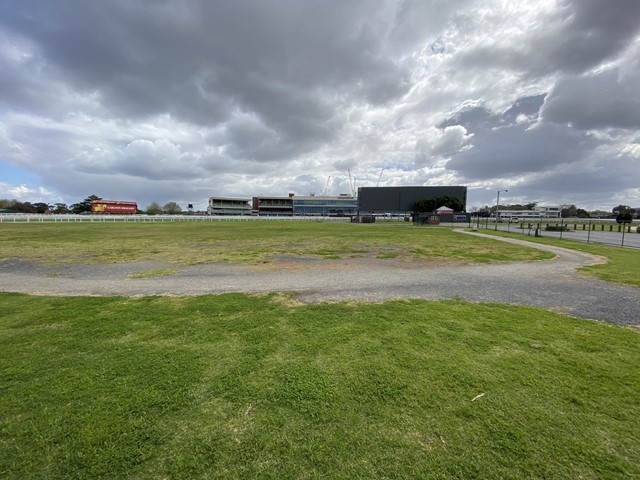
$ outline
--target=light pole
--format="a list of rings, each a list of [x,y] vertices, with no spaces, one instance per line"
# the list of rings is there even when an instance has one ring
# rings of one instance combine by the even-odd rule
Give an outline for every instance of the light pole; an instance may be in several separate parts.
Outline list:
[[[498,190],[497,195],[496,209],[495,216],[496,214],[495,221],[495,230],[497,231],[498,222],[499,214],[499,203],[500,193],[503,192],[508,192],[508,190],[506,189],[504,190]]]

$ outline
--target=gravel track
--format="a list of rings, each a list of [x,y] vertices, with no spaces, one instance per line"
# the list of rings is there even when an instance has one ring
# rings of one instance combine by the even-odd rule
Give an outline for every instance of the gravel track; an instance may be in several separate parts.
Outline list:
[[[342,301],[382,301],[393,298],[442,299],[458,298],[474,302],[488,302],[536,306],[568,315],[626,325],[640,325],[640,289],[605,282],[577,273],[576,268],[604,262],[600,257],[559,247],[536,244],[522,240],[487,236],[492,239],[549,251],[557,256],[552,260],[466,266],[427,266],[390,260],[364,261],[342,260],[298,262],[298,268],[267,269],[231,264],[214,264],[186,267],[172,275],[138,279],[127,278],[132,274],[151,269],[168,267],[150,262],[102,265],[70,265],[49,267],[19,260],[0,260],[0,291],[44,295],[87,296],[118,295],[130,296],[153,295],[195,295],[234,292],[254,293],[272,291],[293,292],[298,300],[307,303]],[[461,232],[468,235],[488,236],[480,233]]]

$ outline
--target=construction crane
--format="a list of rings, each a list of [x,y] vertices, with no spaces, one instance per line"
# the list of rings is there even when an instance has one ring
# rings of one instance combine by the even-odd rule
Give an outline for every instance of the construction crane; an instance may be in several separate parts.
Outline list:
[[[379,187],[380,182],[384,171],[385,169],[386,168],[382,168],[380,172],[376,186],[377,187]]]
[[[323,196],[327,196],[329,191],[329,188],[331,177],[329,174],[325,187],[325,188],[323,192]]]
[[[355,179],[352,179],[350,169],[348,169],[349,184],[353,198],[354,197],[356,196],[355,187]]]

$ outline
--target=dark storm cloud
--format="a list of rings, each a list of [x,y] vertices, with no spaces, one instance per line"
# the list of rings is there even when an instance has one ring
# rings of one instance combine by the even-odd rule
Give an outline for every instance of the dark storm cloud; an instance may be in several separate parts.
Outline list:
[[[536,118],[543,104],[546,94],[520,98],[516,101],[506,110],[502,113],[497,113],[493,112],[488,108],[481,105],[464,108],[456,112],[444,121],[439,123],[437,127],[443,129],[451,126],[460,125],[464,127],[469,133],[473,134],[494,129],[498,127],[509,126],[516,122],[520,115],[524,115],[530,119]]]
[[[457,154],[447,163],[447,167],[454,170],[466,179],[487,179],[541,172],[562,164],[572,163],[582,159],[593,149],[597,142],[582,132],[563,125],[541,123],[532,127],[530,121],[519,125],[516,121],[519,115],[525,115],[529,118],[536,117],[545,96],[535,96],[520,99],[501,114],[494,113],[484,107],[474,107],[458,112],[441,124],[439,128],[453,128],[449,125],[458,124],[474,134],[471,148]]]
[[[564,2],[566,15],[562,25],[557,32],[561,37],[545,44],[537,56],[542,63],[545,59],[558,69],[579,72],[596,65],[625,49],[640,30],[640,3],[636,0],[617,0],[613,1],[593,0],[567,0]]]
[[[615,158],[600,159],[587,168],[580,164],[568,165],[558,171],[550,171],[538,176],[527,183],[527,189],[539,192],[542,196],[560,192],[567,197],[580,198],[586,203],[590,203],[590,196],[599,195],[609,196],[609,201],[618,192],[627,188],[637,188],[637,173],[640,168],[640,159],[636,159],[626,156],[622,156]],[[606,197],[601,200],[605,204]]]
[[[530,26],[528,31],[523,32],[517,41],[507,41],[499,35],[487,43],[481,43],[472,47],[463,53],[457,61],[462,65],[484,67],[496,67],[510,69],[522,72],[529,76],[543,75],[555,72],[582,73],[618,55],[622,51],[630,46],[640,31],[640,3],[636,0],[619,0],[608,2],[600,0],[565,0],[558,3],[560,8],[539,20],[545,23]],[[459,28],[465,28],[463,23]]]
[[[524,97],[518,100],[502,114],[502,120],[506,123],[512,123],[517,121],[519,115],[524,115],[529,118],[533,118],[537,117],[546,97],[546,94],[536,95],[537,96]]]
[[[473,148],[458,154],[447,163],[447,167],[456,171],[467,180],[499,178],[543,171],[564,163],[571,163],[582,159],[597,143],[594,139],[587,137],[581,132],[560,125],[541,125],[528,131],[525,126],[516,125],[496,129],[474,138]]]
[[[455,113],[446,120],[437,125],[437,128],[446,129],[444,128],[459,125],[463,126],[469,133],[477,133],[491,128],[500,123],[500,117],[483,106],[474,106],[462,110]]]
[[[0,25],[34,43],[43,60],[54,65],[61,79],[88,93],[97,92],[103,106],[119,117],[143,117],[167,112],[182,121],[204,125],[215,125],[229,121],[236,111],[254,114],[278,133],[278,145],[297,144],[291,151],[300,151],[332,138],[341,122],[333,122],[336,108],[345,95],[373,104],[383,104],[403,94],[410,87],[408,70],[383,52],[375,25],[360,15],[360,2],[306,3],[292,2],[188,2],[104,1],[98,2],[70,1],[62,3],[31,0],[5,4]]]
[[[621,128],[626,129],[640,129],[640,92],[637,82],[640,75],[636,73],[631,77],[623,77],[617,68],[597,74],[577,77],[573,76],[563,78],[557,82],[546,101],[543,111],[543,119],[555,122],[571,124],[577,128],[586,129]]]

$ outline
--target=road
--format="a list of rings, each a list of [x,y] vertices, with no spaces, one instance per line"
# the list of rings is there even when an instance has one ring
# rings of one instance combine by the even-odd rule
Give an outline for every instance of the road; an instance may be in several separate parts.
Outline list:
[[[615,231],[610,232],[605,225],[605,231],[598,229],[590,231],[581,229],[582,225],[577,225],[578,229],[565,232],[555,232],[542,230],[538,232],[540,236],[552,238],[560,238],[585,242],[607,244],[632,248],[640,248],[640,234],[633,228],[630,233],[626,232],[623,239],[623,233]],[[498,229],[502,231],[508,231],[516,233],[522,233],[525,235],[535,235],[535,224],[531,231],[527,228],[523,229],[519,228],[519,224],[508,224],[504,223],[498,225]],[[495,226],[490,224],[489,229],[494,229]],[[612,228],[617,231],[617,224]],[[569,228],[573,228],[573,224],[569,224]],[[544,230],[544,223],[542,227]]]

